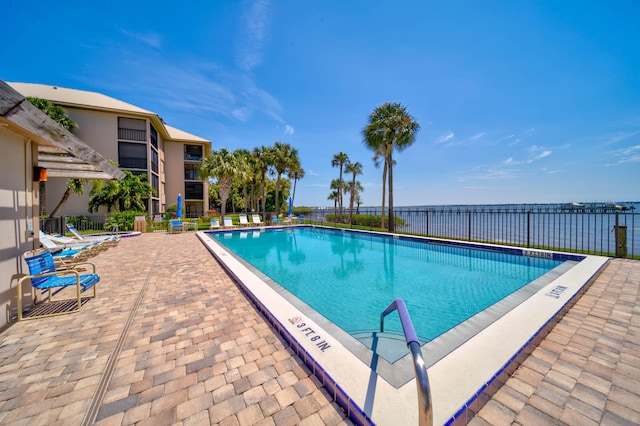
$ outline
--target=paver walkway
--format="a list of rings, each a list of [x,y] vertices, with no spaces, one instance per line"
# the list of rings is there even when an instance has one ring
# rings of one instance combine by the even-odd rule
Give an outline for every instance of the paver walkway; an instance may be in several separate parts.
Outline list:
[[[0,334],[0,424],[23,425],[206,425],[290,425],[351,424],[315,378],[248,301],[192,233],[173,234],[157,233],[127,239],[93,259],[101,276],[98,298],[90,301],[76,314],[13,324]],[[639,424],[640,416],[640,261],[614,260],[570,312],[470,423],[474,424]]]
[[[92,258],[101,277],[98,287],[98,298],[85,304],[79,313],[16,323],[0,334],[0,425],[130,425],[288,425],[349,424],[342,411],[299,359],[291,353],[282,339],[264,320],[215,261],[193,233],[170,234],[156,233],[122,240],[119,245]]]
[[[475,426],[488,425],[640,425],[640,261],[613,259],[588,290],[501,388],[470,423]]]

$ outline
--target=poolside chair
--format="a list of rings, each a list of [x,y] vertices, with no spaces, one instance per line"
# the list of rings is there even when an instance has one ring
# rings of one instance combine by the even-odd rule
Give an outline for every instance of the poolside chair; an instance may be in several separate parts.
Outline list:
[[[219,221],[219,219],[211,219],[210,222],[210,230],[219,229],[221,228]]]
[[[304,215],[300,215],[299,217],[298,215],[297,222],[300,223],[304,223]]]
[[[239,217],[239,225],[242,226],[251,226],[251,223],[248,222],[248,219],[246,214],[240,214]]]
[[[234,225],[231,217],[224,217],[223,222],[223,227],[226,228],[232,228],[237,226],[235,225]]]
[[[67,229],[72,233],[77,240],[85,243],[90,242],[100,242],[105,243],[109,245],[117,245],[120,238],[116,235],[106,235],[86,236],[77,231],[74,225],[70,224],[66,224]],[[117,225],[113,228],[117,230]]]
[[[67,264],[72,261],[78,262],[83,261],[92,256],[103,249],[98,242],[86,244],[60,244],[55,242],[51,237],[46,234],[40,236],[39,240],[42,247],[53,256],[56,261]]]
[[[261,221],[260,216],[257,214],[253,214],[252,217],[252,223],[255,225],[261,225],[259,226],[265,225],[265,223]]]
[[[61,270],[56,269],[54,258],[50,252],[43,250],[38,250],[25,253],[24,257],[29,269],[29,274],[19,279],[17,285],[18,321],[66,314],[79,311],[82,303],[81,293],[93,287],[93,294],[89,298],[96,298],[96,285],[101,277],[95,273],[95,265],[88,262],[74,263],[72,268]],[[23,313],[23,285],[27,279],[31,281],[32,288],[43,291],[47,290],[48,295],[46,303],[36,307],[25,317]],[[75,297],[54,300],[52,290],[61,290],[67,287],[73,287],[77,290]],[[80,265],[91,266],[91,273],[81,274],[76,267]],[[75,301],[75,308],[70,309],[69,301]]]
[[[279,223],[277,214],[276,216],[273,216],[272,219],[273,225],[278,225]]]
[[[169,222],[168,229],[169,233],[180,232],[184,231],[183,230],[183,225],[181,220],[179,219],[171,219]]]

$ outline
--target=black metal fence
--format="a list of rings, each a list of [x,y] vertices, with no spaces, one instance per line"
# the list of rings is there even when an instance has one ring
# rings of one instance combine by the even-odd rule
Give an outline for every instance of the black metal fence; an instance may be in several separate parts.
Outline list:
[[[444,238],[557,250],[609,256],[640,258],[640,214],[632,210],[590,209],[568,209],[560,205],[540,205],[538,206],[477,206],[413,208],[400,208],[395,210],[396,232]],[[318,222],[340,222],[337,209],[329,208],[314,208],[309,216],[310,220]],[[348,224],[348,210],[343,210],[341,223],[349,227],[374,230],[380,226],[380,221],[373,222],[362,217],[355,216],[352,224]],[[360,208],[356,214],[366,216],[375,215],[380,216],[380,208]],[[357,223],[365,223],[364,227]]]
[[[74,225],[75,228],[80,231],[91,231],[100,232],[105,231],[105,224],[107,219],[107,215],[92,215],[88,216],[64,216],[49,218],[40,218],[40,230],[47,233],[54,234],[65,234],[67,223]]]

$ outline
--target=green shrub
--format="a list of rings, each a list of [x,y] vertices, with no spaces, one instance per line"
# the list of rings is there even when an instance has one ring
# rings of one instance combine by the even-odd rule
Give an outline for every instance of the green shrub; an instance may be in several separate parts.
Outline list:
[[[111,229],[114,225],[118,225],[118,229],[121,231],[132,231],[134,227],[135,216],[146,216],[146,212],[128,211],[117,211],[112,214],[107,220],[105,224],[106,229]]]
[[[352,224],[355,226],[360,226],[372,228],[379,228],[381,223],[381,215],[370,215],[354,214],[352,218]],[[338,223],[339,216],[336,214],[327,214],[326,217],[327,222]],[[395,217],[395,221],[396,225],[405,225],[406,221],[399,217]],[[348,213],[342,215],[342,223],[347,224],[349,218]],[[385,228],[388,224],[388,218],[389,217],[385,216]]]

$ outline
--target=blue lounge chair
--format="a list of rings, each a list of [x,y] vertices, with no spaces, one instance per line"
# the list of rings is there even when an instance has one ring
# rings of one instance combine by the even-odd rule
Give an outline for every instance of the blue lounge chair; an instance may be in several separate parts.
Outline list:
[[[93,294],[89,298],[96,297],[96,285],[101,277],[95,273],[95,264],[88,262],[75,263],[62,270],[56,269],[54,259],[50,252],[43,250],[25,253],[25,260],[29,269],[29,275],[20,278],[17,283],[18,321],[66,314],[79,311],[82,303],[81,293],[93,287]],[[39,310],[37,305],[27,317],[23,316],[23,284],[29,279],[33,288],[48,292],[47,309]],[[74,298],[53,299],[52,289],[60,290],[67,287],[73,287],[77,290]],[[81,275],[77,267],[81,265],[85,268],[90,264],[92,272]],[[64,302],[58,305],[61,309],[51,309],[50,304]],[[70,310],[68,301],[75,301],[75,308]]]
[[[210,230],[219,229],[221,228],[219,221],[219,219],[211,219],[210,222]]]
[[[171,219],[169,222],[169,227],[168,229],[169,233],[180,232],[184,231],[183,230],[183,225],[181,220],[179,219]]]

